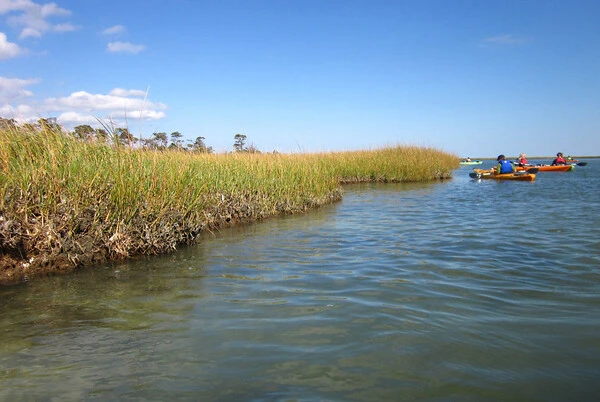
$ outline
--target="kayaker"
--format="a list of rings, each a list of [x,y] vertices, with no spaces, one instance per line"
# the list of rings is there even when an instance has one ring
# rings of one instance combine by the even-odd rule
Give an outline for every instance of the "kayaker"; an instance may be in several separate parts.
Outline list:
[[[553,161],[551,165],[553,166],[558,165],[566,165],[567,163],[565,159],[564,160],[563,155],[560,151],[558,154],[557,152],[557,156]]]
[[[465,162],[471,162],[471,161],[470,157],[466,157],[464,161]]]
[[[519,157],[517,159],[517,161],[516,161],[519,166],[523,166],[528,165],[528,162],[526,158],[526,154],[525,153],[521,153]]]
[[[498,164],[496,170],[496,174],[499,174],[514,173],[514,168],[512,164],[508,161],[506,160],[505,156],[502,154],[497,157]]]

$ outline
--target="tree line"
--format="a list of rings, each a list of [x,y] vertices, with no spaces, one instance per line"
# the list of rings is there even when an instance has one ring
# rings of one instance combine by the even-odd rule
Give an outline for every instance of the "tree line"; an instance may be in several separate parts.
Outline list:
[[[135,137],[128,128],[112,127],[102,124],[103,128],[94,128],[87,124],[75,126],[72,132],[67,130],[58,124],[56,118],[41,118],[35,123],[27,123],[19,124],[14,119],[0,118],[0,129],[20,129],[26,132],[38,132],[44,130],[52,130],[67,134],[78,140],[118,146],[125,146],[156,150],[182,150],[203,153],[214,153],[213,148],[205,144],[205,137],[199,135],[194,141],[182,139],[183,134],[178,131],[174,131],[170,135],[165,132],[154,132],[149,138]],[[242,134],[235,134],[234,138],[233,151],[238,152],[260,153],[256,146],[246,144],[247,136]]]

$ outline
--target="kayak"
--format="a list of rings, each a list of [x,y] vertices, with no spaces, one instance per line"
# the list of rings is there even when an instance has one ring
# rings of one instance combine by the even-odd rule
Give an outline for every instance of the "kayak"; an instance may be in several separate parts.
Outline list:
[[[536,176],[535,174],[531,173],[527,173],[521,174],[517,173],[497,174],[489,173],[485,174],[475,173],[470,173],[471,178],[484,179],[488,179],[508,181],[510,180],[517,181],[534,181]]]
[[[520,172],[512,173],[498,174],[491,170],[474,169],[474,171],[468,175],[473,178],[480,179],[506,180],[521,181],[534,181],[536,176],[534,172],[530,173],[526,172]]]
[[[460,161],[460,164],[463,165],[479,165],[483,163],[483,162],[479,160],[474,160],[476,161]]]
[[[537,171],[569,171],[574,169],[575,165],[554,165],[556,166],[548,165],[542,165],[538,166],[515,166],[516,171],[526,171],[532,168],[535,168],[539,170]]]

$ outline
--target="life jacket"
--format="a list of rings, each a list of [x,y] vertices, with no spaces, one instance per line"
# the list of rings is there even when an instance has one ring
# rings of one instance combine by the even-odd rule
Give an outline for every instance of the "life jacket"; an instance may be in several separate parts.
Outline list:
[[[567,163],[564,159],[563,157],[557,157],[557,158],[553,160],[552,165],[566,165]]]
[[[513,172],[513,168],[509,161],[505,160],[500,160],[499,163],[501,168],[500,171],[501,174],[507,173],[511,173]]]

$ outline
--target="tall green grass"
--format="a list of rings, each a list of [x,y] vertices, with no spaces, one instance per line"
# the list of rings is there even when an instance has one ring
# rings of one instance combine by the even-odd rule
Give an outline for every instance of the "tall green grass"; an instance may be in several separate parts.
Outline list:
[[[368,151],[302,154],[261,154],[255,153],[199,154],[183,151],[160,152],[108,146],[74,139],[58,131],[48,130],[26,132],[17,128],[0,129],[0,282],[13,281],[48,273],[68,270],[100,260],[125,258],[131,255],[164,253],[175,249],[178,244],[193,243],[201,232],[240,222],[252,221],[280,214],[300,213],[320,205],[340,200],[342,196],[341,183],[373,181],[390,182],[423,181],[450,177],[450,171],[458,166],[459,157],[431,148],[397,146]]]

